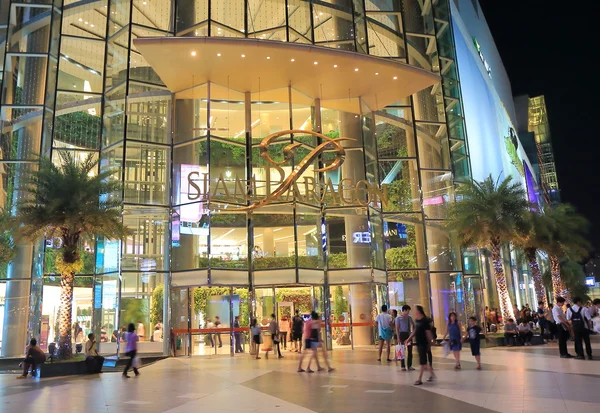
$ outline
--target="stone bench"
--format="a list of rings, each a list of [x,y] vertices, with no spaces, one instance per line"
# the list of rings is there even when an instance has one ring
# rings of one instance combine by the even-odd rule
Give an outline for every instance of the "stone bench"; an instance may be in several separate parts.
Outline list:
[[[41,378],[62,376],[75,375],[81,375],[88,374],[88,369],[85,360],[80,361],[58,362],[47,362],[43,363],[38,366],[39,370],[39,377]]]
[[[543,338],[539,334],[532,336],[531,342],[532,346],[545,344],[545,342]],[[495,340],[497,346],[506,346],[505,337],[497,337],[494,339],[489,339],[491,340]],[[517,336],[515,339],[515,345],[518,346],[522,346],[523,344],[520,339]]]

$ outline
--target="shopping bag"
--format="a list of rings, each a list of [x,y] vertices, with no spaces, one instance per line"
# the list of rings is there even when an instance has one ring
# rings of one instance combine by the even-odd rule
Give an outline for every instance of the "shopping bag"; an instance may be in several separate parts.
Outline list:
[[[448,341],[444,341],[442,344],[443,357],[445,357],[449,355],[451,351],[450,348],[450,344]]]
[[[404,360],[405,358],[406,353],[406,349],[405,345],[401,344],[400,345],[396,345],[396,359],[399,360]]]
[[[273,343],[272,336],[269,334],[271,333],[265,333],[264,335],[263,333],[262,347],[262,351],[266,351],[264,352],[271,351],[273,348]]]
[[[136,357],[133,358],[132,365],[135,368],[140,368],[141,366],[141,362],[140,358],[136,356]]]

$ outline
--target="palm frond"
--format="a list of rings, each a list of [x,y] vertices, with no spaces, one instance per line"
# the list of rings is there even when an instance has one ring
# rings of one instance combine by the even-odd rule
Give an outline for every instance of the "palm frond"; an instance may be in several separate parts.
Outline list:
[[[511,182],[513,178],[509,177],[499,182],[495,182],[491,175],[482,182],[475,181],[463,184],[457,190],[458,201],[449,207],[447,230],[452,232],[463,246],[476,246],[480,248],[488,248],[492,242],[508,242],[518,237],[518,228],[524,223],[524,215],[527,211],[529,206],[525,192],[520,184]]]
[[[100,236],[110,239],[120,239],[127,234],[127,229],[123,226],[121,215],[122,205],[111,198],[112,194],[120,190],[120,184],[111,179],[112,171],[96,172],[98,164],[93,153],[81,161],[76,160],[70,152],[61,152],[59,156],[60,164],[54,164],[50,159],[44,158],[40,159],[39,168],[31,170],[25,173],[19,189],[27,195],[16,203],[16,214],[12,221],[16,237],[30,240],[38,239],[42,236],[51,237],[59,237],[66,241],[76,242],[83,238],[91,239]]]

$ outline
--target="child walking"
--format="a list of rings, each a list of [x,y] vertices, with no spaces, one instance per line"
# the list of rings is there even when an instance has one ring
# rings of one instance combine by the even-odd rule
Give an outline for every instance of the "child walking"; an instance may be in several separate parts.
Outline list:
[[[469,317],[469,325],[467,329],[467,337],[465,337],[465,341],[468,338],[470,345],[472,355],[474,356],[477,362],[477,370],[481,370],[480,342],[480,334],[482,330],[477,324],[477,321],[475,317]]]

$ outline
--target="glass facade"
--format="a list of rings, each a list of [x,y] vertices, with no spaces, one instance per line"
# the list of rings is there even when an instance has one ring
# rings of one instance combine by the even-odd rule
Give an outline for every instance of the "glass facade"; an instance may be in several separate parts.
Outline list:
[[[304,313],[316,309],[329,319],[324,331],[329,347],[373,345],[375,337],[372,323],[381,305],[421,304],[441,327],[449,310],[463,316],[482,313],[481,263],[488,259],[474,251],[460,251],[444,229],[448,204],[454,201],[455,184],[470,179],[470,165],[448,1],[313,0],[150,0],[44,1],[28,3],[0,0],[1,139],[0,143],[1,207],[10,211],[21,194],[17,188],[23,170],[35,167],[35,155],[52,156],[66,150],[83,157],[91,152],[98,155],[100,170],[114,170],[112,178],[124,184],[121,193],[110,194],[124,205],[123,222],[132,232],[122,241],[98,239],[94,245],[82,245],[86,266],[76,279],[73,306],[73,339],[79,344],[91,331],[101,338],[100,352],[110,354],[124,351],[117,332],[132,321],[138,326],[141,353],[188,354],[234,353],[233,344],[252,315],[266,321],[273,313],[282,323],[297,309]],[[437,83],[410,96],[397,96],[396,102],[384,108],[371,108],[358,97],[349,97],[344,107],[316,96],[306,96],[291,84],[285,90],[245,92],[217,82],[194,83],[186,91],[171,92],[135,46],[135,39],[170,36],[248,38],[276,42],[303,43],[403,62],[440,76]],[[42,345],[55,341],[58,300],[54,261],[57,251],[51,239],[36,245],[18,245],[16,259],[0,271],[0,338],[2,357],[19,355],[28,336],[40,337]],[[275,201],[250,212],[243,209],[252,199],[265,199],[322,140],[313,131],[332,139],[344,137],[345,162],[337,170],[320,171],[335,158],[331,151],[323,152],[308,165],[296,186]],[[273,141],[267,152],[275,162],[283,161],[283,148],[293,143],[297,148],[291,160],[276,168],[261,156],[260,141],[273,133],[292,130],[307,131],[286,134]],[[376,197],[371,188],[386,188],[386,203]],[[240,331],[233,327],[239,315]]]

